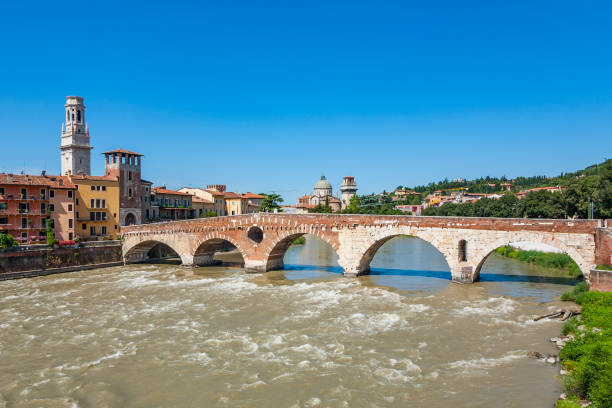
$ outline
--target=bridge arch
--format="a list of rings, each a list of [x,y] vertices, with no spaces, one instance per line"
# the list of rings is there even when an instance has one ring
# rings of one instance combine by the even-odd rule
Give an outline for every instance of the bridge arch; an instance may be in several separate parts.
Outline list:
[[[298,232],[286,231],[285,233],[281,234],[269,243],[269,248],[265,255],[265,271],[283,269],[284,265],[284,258],[285,254],[293,242],[298,238],[305,235],[310,235],[323,241],[333,248],[337,255],[339,251],[338,243],[335,240],[331,239],[324,234],[313,234],[306,232]]]
[[[240,253],[245,263],[248,258],[244,248],[236,239],[224,234],[213,234],[205,236],[197,241],[194,246],[195,249],[192,255],[193,259],[193,265],[202,266],[215,264],[214,257],[215,253],[222,248],[225,243],[229,243],[235,247]]]
[[[182,263],[188,262],[181,253],[180,249],[174,245],[174,244],[162,239],[148,239],[150,240],[141,241],[127,247],[124,247],[124,259],[126,263],[136,263],[148,261],[150,252],[157,246],[162,245],[170,249],[180,257]]]
[[[450,270],[457,263],[452,261],[452,257],[448,248],[444,247],[437,239],[433,238],[426,234],[421,234],[417,231],[413,231],[410,233],[407,231],[397,231],[377,236],[368,243],[365,250],[362,254],[356,267],[359,274],[369,273],[370,265],[379,249],[385,244],[395,238],[403,236],[406,237],[418,238],[427,243],[437,250],[443,257]],[[458,241],[456,245],[460,245]]]
[[[498,248],[508,245],[512,242],[518,242],[543,244],[556,249],[566,254],[577,264],[585,278],[588,278],[591,265],[586,262],[576,249],[557,239],[556,240],[548,239],[544,237],[540,239],[534,239],[530,237],[523,239],[515,239],[511,241],[507,239],[499,239],[477,250],[477,257],[474,272],[474,281],[478,280],[480,275],[481,270],[488,257]]]

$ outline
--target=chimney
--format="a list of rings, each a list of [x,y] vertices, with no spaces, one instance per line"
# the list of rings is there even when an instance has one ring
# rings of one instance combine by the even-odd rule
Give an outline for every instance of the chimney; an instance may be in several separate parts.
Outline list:
[[[46,176],[46,172],[47,171],[43,170],[42,169],[41,176],[45,177]]]

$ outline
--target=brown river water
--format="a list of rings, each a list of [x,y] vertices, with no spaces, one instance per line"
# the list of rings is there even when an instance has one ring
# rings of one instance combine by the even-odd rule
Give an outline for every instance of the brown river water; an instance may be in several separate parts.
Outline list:
[[[548,338],[559,334],[561,322],[546,320],[533,322],[531,318],[559,305],[558,296],[574,283],[551,272],[492,255],[485,263],[481,282],[469,286],[452,283],[444,258],[430,245],[416,238],[395,238],[382,247],[374,260],[372,275],[345,279],[339,272],[334,251],[321,241],[309,236],[306,245],[292,247],[285,256],[286,270],[246,275],[241,268],[224,266],[193,269],[193,275],[177,264],[142,264],[0,282],[0,407],[455,407],[551,407],[561,391],[557,367],[528,357],[527,352],[556,353]]]

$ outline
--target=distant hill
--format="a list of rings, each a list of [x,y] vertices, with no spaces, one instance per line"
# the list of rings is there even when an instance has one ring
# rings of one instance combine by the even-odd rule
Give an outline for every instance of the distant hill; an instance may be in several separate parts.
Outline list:
[[[489,176],[471,180],[457,180],[451,181],[447,179],[440,181],[412,187],[404,186],[398,186],[398,189],[405,187],[420,193],[424,196],[438,190],[443,190],[455,188],[466,187],[470,193],[492,193],[502,191],[501,184],[508,183],[514,186],[515,191],[525,190],[538,187],[559,186],[567,185],[572,180],[586,177],[599,175],[605,164],[612,165],[612,159],[609,159],[602,163],[595,164],[578,171],[562,174],[554,177],[538,176],[518,177],[514,179],[509,179],[505,177],[498,178]]]

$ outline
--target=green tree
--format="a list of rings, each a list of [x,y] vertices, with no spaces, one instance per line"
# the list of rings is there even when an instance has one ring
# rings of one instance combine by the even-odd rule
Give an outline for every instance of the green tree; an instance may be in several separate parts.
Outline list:
[[[16,246],[18,245],[18,242],[13,238],[12,234],[2,233],[0,235],[0,248],[3,249]]]
[[[46,222],[46,242],[49,247],[52,247],[55,243],[55,236],[52,227],[52,219],[47,217]]]
[[[281,212],[282,210],[279,203],[281,203],[285,200],[278,194],[271,194],[259,193],[264,196],[262,203],[258,209],[262,212],[274,212],[275,209],[277,212]]]
[[[203,212],[200,216],[200,218],[206,218],[215,217],[218,215],[213,211],[205,211],[207,212]]]

